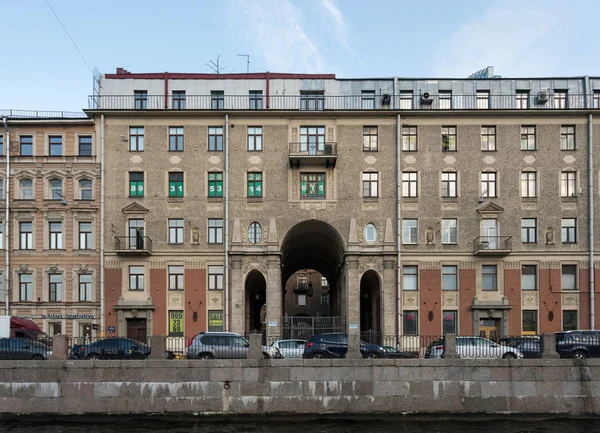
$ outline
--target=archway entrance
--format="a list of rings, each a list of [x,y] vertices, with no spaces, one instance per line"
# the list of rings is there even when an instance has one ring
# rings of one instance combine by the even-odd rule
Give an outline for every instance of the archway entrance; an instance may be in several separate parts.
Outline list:
[[[262,273],[257,270],[252,270],[247,276],[245,284],[245,326],[246,334],[256,331],[263,332],[264,330],[266,297],[266,282]]]
[[[381,288],[379,276],[374,270],[368,270],[363,275],[360,282],[360,325],[361,337],[364,341],[381,344]]]
[[[346,248],[344,240],[336,229],[327,223],[315,219],[298,223],[286,233],[281,246],[282,258],[282,285],[283,289],[282,304],[282,338],[308,338],[313,334],[327,332],[345,332],[346,304],[345,281],[343,261]],[[326,305],[323,304],[326,297]]]

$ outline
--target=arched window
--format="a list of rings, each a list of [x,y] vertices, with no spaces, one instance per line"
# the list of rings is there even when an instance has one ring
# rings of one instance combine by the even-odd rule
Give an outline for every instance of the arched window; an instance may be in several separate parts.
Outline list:
[[[370,223],[365,226],[364,231],[364,237],[367,242],[375,242],[377,239],[377,229],[375,225],[371,223]]]
[[[49,181],[50,193],[50,199],[55,200],[60,200],[64,198],[63,195],[63,184],[62,179],[58,179],[54,178],[56,179],[52,179]]]
[[[19,181],[20,193],[20,198],[22,199],[29,200],[33,199],[33,180],[31,179],[22,179]]]
[[[80,200],[93,200],[93,196],[92,181],[88,179],[83,179],[79,181]]]
[[[250,243],[254,244],[259,243],[262,237],[262,229],[261,225],[257,222],[252,222],[249,227],[248,230],[248,239]]]

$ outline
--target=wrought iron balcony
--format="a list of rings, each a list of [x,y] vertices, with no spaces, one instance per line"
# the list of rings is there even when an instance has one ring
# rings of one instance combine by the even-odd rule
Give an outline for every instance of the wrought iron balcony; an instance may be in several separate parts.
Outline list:
[[[313,295],[313,287],[312,283],[307,284],[305,283],[299,283],[293,290],[295,294],[306,294],[310,297],[314,296]]]
[[[117,236],[115,239],[115,252],[120,255],[152,255],[152,241],[149,237],[145,236]]]
[[[311,144],[296,142],[291,142],[289,145],[289,157],[290,167],[296,166],[298,169],[301,164],[309,164],[313,165],[318,164],[323,164],[327,167],[335,167],[337,159],[337,142],[328,142],[324,143],[320,146]]]
[[[474,241],[474,255],[501,256],[510,254],[512,251],[512,237],[508,236],[479,236]]]

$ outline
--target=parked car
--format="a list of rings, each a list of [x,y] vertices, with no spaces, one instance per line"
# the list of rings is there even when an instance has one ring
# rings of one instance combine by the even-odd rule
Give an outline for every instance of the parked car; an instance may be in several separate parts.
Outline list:
[[[590,330],[574,330],[572,331],[568,331],[556,333],[556,349],[558,354],[564,358],[580,358],[596,357],[600,356],[600,331]]]
[[[0,359],[9,360],[25,359],[42,360],[47,360],[52,353],[51,348],[50,348],[42,343],[28,338],[0,338]]]
[[[144,343],[128,338],[106,338],[82,345],[76,344],[71,348],[70,359],[100,359],[104,360],[111,359],[147,359],[151,353],[151,348]],[[168,350],[165,354],[166,359],[174,359],[174,354]]]
[[[246,358],[249,348],[249,341],[240,334],[229,332],[201,332],[191,339],[188,346],[186,356],[189,359],[229,359]],[[277,347],[262,345],[262,351],[264,358],[283,358]]]
[[[502,345],[513,347],[521,351],[524,358],[541,358],[541,347],[540,340],[539,336],[522,336],[518,337],[505,337],[500,339],[499,343]]]
[[[304,350],[302,358],[345,358],[348,348],[348,335],[341,333],[327,333],[321,334],[313,335],[306,344]],[[361,341],[360,344],[360,351],[364,358],[409,358],[414,356],[406,352],[392,351],[382,346]]]
[[[396,348],[392,346],[382,346],[386,353],[386,358],[400,358],[404,359],[411,358],[417,358],[419,357],[417,353],[414,353],[401,351]]]
[[[493,358],[512,359],[523,358],[523,354],[520,350],[513,347],[498,344],[493,341],[480,337],[456,337],[456,352],[460,358]],[[429,350],[428,358],[441,358],[444,348],[442,339],[441,344],[432,345]]]
[[[277,348],[281,354],[283,358],[301,358],[304,351],[304,347],[307,341],[300,339],[289,339],[287,340],[277,340],[272,343],[271,347]]]

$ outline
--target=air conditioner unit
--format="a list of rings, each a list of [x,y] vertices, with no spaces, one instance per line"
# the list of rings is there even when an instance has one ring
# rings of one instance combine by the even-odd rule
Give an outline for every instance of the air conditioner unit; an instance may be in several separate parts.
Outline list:
[[[538,92],[538,102],[543,104],[544,103],[548,102],[550,95],[550,93],[548,89],[543,89]]]
[[[325,144],[324,149],[324,154],[327,155],[332,155],[333,153],[333,145],[331,144]]]
[[[391,95],[389,94],[383,94],[382,97],[382,105],[390,105],[391,101]]]
[[[423,92],[421,96],[421,104],[424,105],[431,105],[433,101],[433,99],[429,93],[430,92]]]

